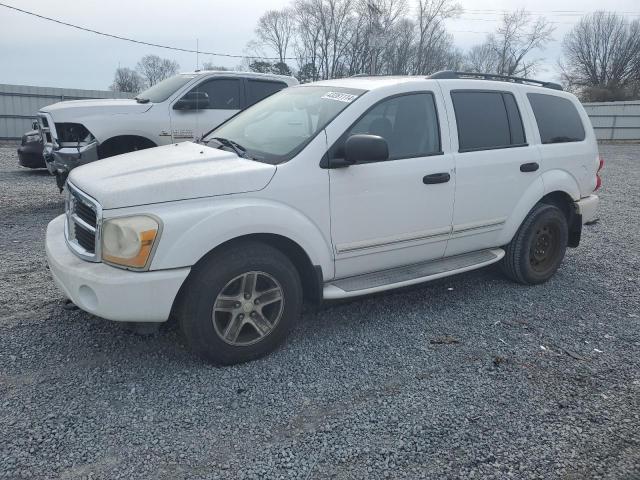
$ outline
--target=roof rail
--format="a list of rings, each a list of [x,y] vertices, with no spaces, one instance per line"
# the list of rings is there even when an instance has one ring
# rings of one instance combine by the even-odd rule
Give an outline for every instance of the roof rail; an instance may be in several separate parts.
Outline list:
[[[486,80],[503,81],[522,84],[530,84],[561,91],[563,90],[562,86],[553,82],[547,82],[525,78],[486,73],[466,72],[448,71],[439,71],[429,76],[430,79],[479,79]]]

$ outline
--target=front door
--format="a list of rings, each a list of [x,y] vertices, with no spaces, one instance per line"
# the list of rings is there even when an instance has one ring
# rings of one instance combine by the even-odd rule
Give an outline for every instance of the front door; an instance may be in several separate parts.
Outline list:
[[[331,234],[335,255],[336,278],[340,278],[410,264],[442,257],[450,234],[455,181],[451,154],[442,151],[435,97],[428,91],[397,96],[381,101],[368,110],[331,148],[329,154],[333,158],[341,158],[344,142],[350,135],[365,133],[378,135],[386,139],[389,147],[389,159],[385,161],[360,163],[344,168],[330,169]]]
[[[193,88],[186,94],[174,102],[171,107],[171,126],[173,141],[178,142],[200,138],[206,133],[239,111],[243,102],[242,94],[243,90],[242,79],[238,78],[223,78],[217,77],[205,80]]]

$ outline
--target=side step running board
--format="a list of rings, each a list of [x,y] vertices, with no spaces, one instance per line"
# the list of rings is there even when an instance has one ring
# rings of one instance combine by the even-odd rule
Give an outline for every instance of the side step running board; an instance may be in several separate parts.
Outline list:
[[[504,250],[498,248],[478,251],[421,263],[339,279],[325,285],[323,289],[323,299],[337,299],[369,294],[424,282],[480,268],[499,261],[505,254]]]

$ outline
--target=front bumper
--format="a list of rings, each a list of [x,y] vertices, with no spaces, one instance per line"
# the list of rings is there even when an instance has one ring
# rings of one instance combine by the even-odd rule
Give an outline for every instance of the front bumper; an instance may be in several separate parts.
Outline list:
[[[592,194],[587,197],[583,198],[576,202],[575,202],[578,214],[582,216],[582,224],[593,221],[597,219],[597,210],[599,203],[599,198],[596,194]]]
[[[46,254],[51,273],[55,282],[67,297],[83,310],[100,317],[116,321],[145,322],[163,322],[169,318],[173,302],[180,288],[191,269],[185,268],[145,272],[133,272],[112,267],[102,263],[93,263],[82,260],[74,255],[66,244],[64,234],[64,215],[60,215],[48,224],[46,238]]]
[[[58,185],[61,189],[69,173],[73,168],[98,160],[98,155],[97,142],[93,142],[79,147],[64,147],[56,149],[49,145],[45,146],[44,155],[46,166],[50,173],[57,177]]]
[[[17,150],[19,162],[19,165],[28,168],[42,168],[46,167],[43,155],[43,147],[41,143],[29,143],[20,146]]]

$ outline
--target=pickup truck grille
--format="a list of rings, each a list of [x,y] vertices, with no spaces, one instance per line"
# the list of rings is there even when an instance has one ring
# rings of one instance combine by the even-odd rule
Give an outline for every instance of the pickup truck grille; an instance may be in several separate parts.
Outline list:
[[[47,115],[48,114],[40,113],[38,115],[38,123],[40,132],[45,146],[52,146],[54,142],[57,138],[56,135],[55,128],[52,128],[52,123],[49,119]]]
[[[95,209],[80,201],[75,201],[75,212],[78,217],[86,223],[91,226],[95,228],[97,224],[97,217]]]
[[[69,246],[74,253],[85,260],[96,262],[100,261],[99,253],[100,237],[100,227],[101,207],[94,199],[85,194],[69,183],[67,183],[68,189],[66,205],[66,224],[65,235]]]

